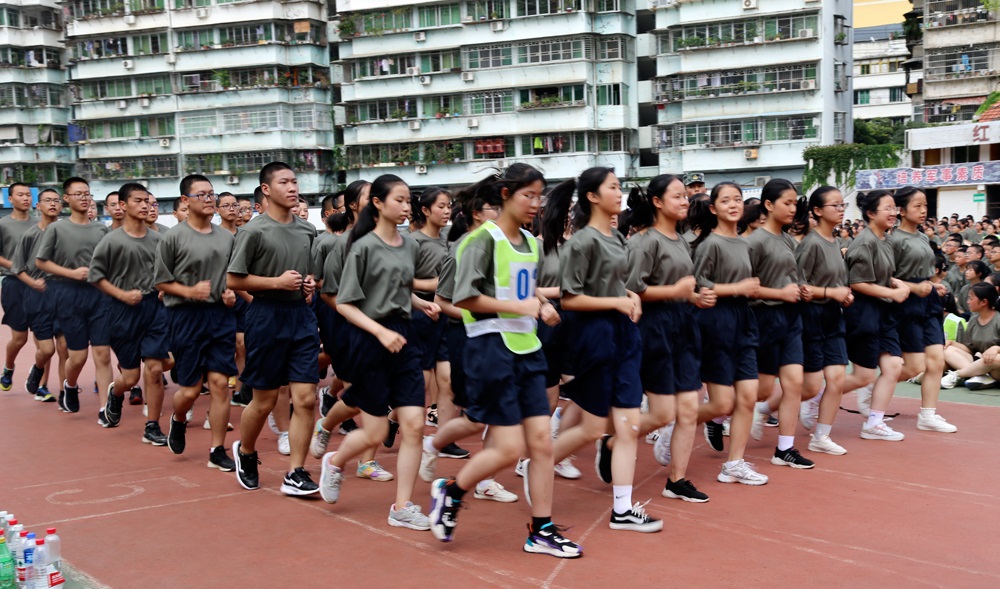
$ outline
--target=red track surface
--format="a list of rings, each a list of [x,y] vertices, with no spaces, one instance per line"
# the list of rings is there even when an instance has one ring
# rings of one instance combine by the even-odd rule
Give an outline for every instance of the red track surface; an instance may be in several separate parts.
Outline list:
[[[1000,579],[994,534],[1000,515],[1000,460],[994,442],[999,409],[946,403],[941,412],[961,429],[954,435],[919,432],[915,429],[916,400],[895,399],[891,409],[903,412],[891,425],[908,435],[902,444],[858,439],[859,416],[842,413],[832,436],[850,452],[842,457],[808,454],[819,466],[810,472],[772,466],[768,461],[777,432],[768,429],[763,442],[751,442],[748,455],[771,480],[757,488],[715,482],[722,456],[710,450],[699,434],[688,478],[711,496],[710,503],[697,505],[659,497],[667,471],[653,462],[649,445],[641,444],[634,497],[665,522],[664,532],[649,535],[609,530],[610,492],[593,474],[591,449],[581,451],[577,462],[585,476],[576,482],[557,479],[555,521],[573,527],[567,535],[585,545],[585,558],[569,562],[520,552],[529,516],[526,503],[500,504],[470,499],[452,544],[438,543],[429,533],[392,528],[385,522],[395,485],[348,477],[339,504],[283,497],[278,490],[288,460],[277,453],[274,434],[261,435],[262,489],[251,493],[239,487],[233,474],[206,468],[209,434],[200,428],[207,402],[199,400],[183,457],[140,443],[143,420],[140,408],[126,406],[121,428],[106,430],[96,425],[97,396],[83,393],[81,414],[69,415],[35,401],[22,391],[30,352],[22,351],[13,390],[0,395],[2,466],[0,473],[0,508],[14,511],[30,531],[56,525],[63,540],[63,558],[101,583],[114,588],[287,587],[423,587],[436,584],[452,587],[651,587],[655,586],[784,587],[998,587]],[[497,478],[512,491],[522,494],[520,480],[510,470]],[[438,472],[454,475],[463,462],[442,458]],[[379,452],[383,466],[395,473],[395,451]],[[418,481],[419,502],[427,509],[427,484]],[[311,458],[307,465],[318,480],[319,464]],[[462,445],[475,451],[482,443],[471,439]],[[93,382],[89,365],[80,383]]]

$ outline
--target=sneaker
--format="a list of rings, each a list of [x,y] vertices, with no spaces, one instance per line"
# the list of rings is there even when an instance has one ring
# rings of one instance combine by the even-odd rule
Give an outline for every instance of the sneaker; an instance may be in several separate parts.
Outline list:
[[[13,382],[13,369],[4,368],[2,374],[0,377],[0,390],[7,391],[11,390]]]
[[[341,435],[346,435],[358,428],[357,424],[352,417],[339,424],[338,433]],[[395,423],[390,421],[390,428],[392,428],[392,424]],[[398,423],[397,428],[398,430]]]
[[[310,446],[310,452],[314,458],[322,458],[326,451],[331,433],[322,428],[322,418],[316,422]]]
[[[722,427],[722,437],[730,437],[731,417],[727,417],[725,421],[723,422]]]
[[[34,399],[37,401],[45,403],[51,403],[56,402],[56,398],[49,391],[46,386],[40,386],[36,391]]]
[[[494,480],[490,479],[477,484],[474,494],[474,498],[478,499],[489,500],[502,503],[510,503],[515,502],[519,499],[517,495],[507,490],[499,483]]]
[[[167,444],[167,436],[162,431],[158,423],[154,422],[148,423],[145,426],[142,442],[156,446],[163,446]]]
[[[660,531],[663,526],[663,522],[648,515],[644,509],[645,503],[641,504],[636,502],[628,513],[619,514],[612,510],[609,527],[614,530],[624,530],[648,533]]]
[[[119,396],[114,393],[114,384],[112,383],[109,387],[104,413],[110,427],[117,427],[120,423],[124,399],[124,395]]]
[[[705,439],[713,449],[719,452],[724,451],[722,425],[710,420],[704,423],[704,429]]]
[[[275,435],[280,435],[281,433],[277,425],[273,412],[268,414],[267,421],[268,426]]]
[[[868,387],[862,388],[857,390],[857,404],[859,413],[864,417],[868,417],[871,409],[872,389],[870,384]]]
[[[664,497],[676,499],[681,499],[688,502],[703,503],[709,501],[709,497],[705,494],[697,490],[695,486],[689,481],[683,478],[677,481],[670,481],[669,476],[665,487],[661,494]]]
[[[824,453],[834,455],[843,455],[847,453],[846,449],[845,449],[831,440],[831,438],[827,435],[817,438],[815,434],[813,434],[808,445],[808,450],[813,452]]]
[[[321,417],[325,417],[336,402],[337,398],[334,396],[329,394],[330,388],[328,385],[319,389],[320,407],[320,411]]]
[[[430,521],[428,517],[422,513],[419,505],[415,505],[411,502],[407,502],[406,506],[399,510],[395,510],[396,504],[391,505],[388,518],[388,522],[391,526],[408,528],[413,530],[426,531],[431,529]]]
[[[79,399],[79,386],[70,387],[69,385],[64,382],[64,389],[60,405],[67,413],[78,413],[80,408]]]
[[[172,453],[179,455],[184,453],[186,442],[186,423],[177,421],[171,416],[167,439],[167,444]]]
[[[814,462],[804,457],[793,447],[786,450],[776,450],[771,460],[771,464],[780,466],[784,465],[797,469],[810,469],[816,466]]]
[[[552,439],[556,439],[560,430],[561,426],[561,420],[563,411],[563,407],[557,407],[551,417],[550,422],[550,431]]]
[[[433,403],[427,410],[426,414],[425,423],[426,426],[434,427],[438,427],[438,418],[437,405]]]
[[[105,413],[103,408],[98,414],[97,424],[104,428],[109,428],[113,427],[108,420]]]
[[[750,430],[750,437],[754,440],[758,441],[762,439],[763,435],[763,430],[767,421],[770,416],[759,411],[755,407],[754,410],[752,424]]]
[[[524,459],[523,462],[518,462],[522,467],[523,486],[524,496],[529,507],[533,506],[532,504],[530,492],[529,471],[530,459]]]
[[[961,379],[960,378],[957,371],[949,371],[942,377],[940,385],[942,389],[952,389],[956,387],[959,383]]]
[[[335,452],[328,452],[322,457],[321,461],[320,494],[324,501],[331,504],[336,503],[339,499],[341,487],[344,477],[340,468],[334,466],[329,464],[329,460],[335,455]]]
[[[611,463],[613,451],[608,447],[609,435],[603,435],[600,439],[595,442],[596,451],[595,460],[595,470],[600,480],[605,483],[610,484],[612,481]]]
[[[252,399],[252,392],[245,384],[242,389],[234,392],[230,402],[231,406],[236,406],[247,407]]]
[[[800,404],[800,414],[799,416],[801,425],[808,431],[812,431],[818,419],[819,413],[819,403],[815,403],[811,400],[805,401]]]
[[[737,482],[747,485],[756,486],[768,483],[768,477],[755,471],[752,464],[740,458],[734,466],[729,466],[724,462],[721,472],[717,477],[718,482],[729,483],[733,483]]]
[[[281,432],[278,437],[277,446],[279,454],[286,456],[290,456],[290,444],[288,434],[288,432]]]
[[[526,459],[519,459],[515,467],[515,473],[517,476],[524,477],[526,470]]]
[[[36,394],[39,389],[39,384],[44,373],[44,369],[38,367],[34,365],[32,365],[25,383],[25,390],[30,394]]]
[[[206,414],[205,422],[204,420],[203,425],[203,430],[211,430],[211,424],[210,419],[208,414]],[[234,431],[234,427],[232,423],[227,423],[227,432]]]
[[[394,478],[393,474],[387,471],[379,464],[377,460],[373,460],[363,463],[359,463],[356,476],[360,478],[365,478],[380,482],[390,481]]]
[[[901,441],[905,438],[904,434],[895,431],[883,422],[871,427],[863,427],[860,434],[861,439],[891,441]]]
[[[559,463],[554,465],[555,474],[565,479],[574,480],[581,478],[582,474],[580,470],[572,463],[572,457],[568,457]]]
[[[947,422],[943,417],[935,413],[936,414],[926,417],[918,414],[917,425],[918,430],[939,432],[944,433],[954,433],[958,430],[956,426]]]
[[[537,532],[532,532],[529,524],[529,534],[523,547],[524,552],[550,555],[560,558],[578,558],[582,556],[582,547],[562,536],[560,528],[550,521]]]
[[[235,470],[236,466],[234,461],[227,453],[224,447],[220,445],[211,451],[207,465],[210,468],[216,468],[223,472],[231,472]]]
[[[233,443],[232,454],[236,467],[236,474],[239,484],[244,488],[248,490],[255,490],[259,488],[259,479],[258,466],[260,462],[256,451],[248,455],[244,455],[240,453],[240,443],[238,440]]]
[[[421,479],[426,482],[431,482],[435,481],[436,465],[439,453],[435,452],[428,452],[423,448],[430,436],[424,436],[422,446],[422,453],[420,465],[418,473]]]
[[[764,422],[764,426],[770,428],[775,428],[779,426],[779,421],[776,416],[772,415],[768,415],[766,421]]]
[[[645,443],[651,445],[655,445],[660,435],[659,430],[655,430],[645,435]]]
[[[439,451],[439,457],[459,459],[465,459],[470,456],[470,452],[458,446],[454,443],[450,443]]]
[[[290,496],[305,496],[314,494],[319,492],[319,487],[311,478],[307,471],[303,467],[298,467],[286,474],[280,489],[283,494]]]
[[[399,429],[399,424],[393,420],[389,419],[389,429],[386,438],[383,442],[383,445],[387,448],[392,448],[395,442]]]
[[[189,422],[193,421],[193,408],[187,411],[185,418],[185,422],[189,423]]]
[[[655,460],[663,466],[668,466],[671,461],[671,443],[672,435],[675,424],[671,423],[659,430],[659,435],[657,441],[654,445],[653,452]]]
[[[128,403],[133,406],[142,405],[143,401],[142,389],[137,386],[131,389]]]
[[[924,374],[925,373],[921,373],[907,380],[906,382],[912,384],[921,385]]]
[[[448,542],[453,539],[454,531],[457,526],[457,515],[462,506],[462,501],[451,498],[447,494],[448,479],[439,478],[432,483],[431,492],[431,508],[430,517],[432,534],[440,541]]]
[[[996,384],[996,380],[992,378],[988,373],[984,375],[977,376],[967,379],[964,386],[970,390],[980,390],[990,388],[994,388]]]

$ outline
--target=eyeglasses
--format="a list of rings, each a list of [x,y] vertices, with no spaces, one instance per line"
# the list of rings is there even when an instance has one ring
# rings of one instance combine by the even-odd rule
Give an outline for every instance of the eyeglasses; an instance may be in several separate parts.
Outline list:
[[[152,202],[154,203],[149,203],[149,207],[158,209],[159,208],[159,204],[156,202]]]
[[[843,211],[846,210],[847,206],[845,203],[834,203],[830,204],[825,204],[821,206],[824,207],[832,207],[839,211]]]
[[[514,193],[523,196],[529,200],[529,201],[538,202],[540,203],[543,199],[543,195],[528,195],[524,193]]]
[[[252,212],[253,209],[250,207],[239,207],[239,211],[244,212]]]
[[[877,209],[879,212],[886,212],[894,214],[898,214],[900,212],[900,208],[898,207],[891,207],[887,208],[883,208]]]
[[[499,207],[488,205],[484,205],[482,208],[483,211],[497,212],[501,209]]]
[[[60,199],[56,198],[45,198],[39,200],[39,204],[58,204],[60,203]]]
[[[204,193],[191,194],[183,195],[190,198],[194,198],[205,201],[214,201],[216,198],[216,193],[212,192]]]
[[[238,205],[234,204],[226,204],[224,205],[219,205],[219,207],[217,208],[228,210],[234,210],[238,209]]]
[[[91,193],[87,192],[83,193],[70,193],[65,196],[76,198],[85,198],[89,199],[93,196]]]

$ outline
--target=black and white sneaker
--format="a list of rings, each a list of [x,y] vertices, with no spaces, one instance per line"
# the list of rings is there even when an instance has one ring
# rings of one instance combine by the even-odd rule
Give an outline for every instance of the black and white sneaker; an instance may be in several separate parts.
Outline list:
[[[303,467],[299,467],[285,475],[282,485],[280,489],[283,494],[291,496],[304,496],[314,494],[319,492],[319,486],[311,478],[307,471]]]
[[[252,399],[252,389],[248,386],[244,384],[240,391],[234,391],[230,404],[233,406],[247,407]]]
[[[524,552],[550,555],[560,558],[578,558],[582,556],[582,547],[561,535],[561,528],[550,522],[542,527],[539,532],[532,532],[529,524],[529,535],[523,547]]]
[[[705,439],[713,449],[719,452],[724,451],[723,434],[724,426],[713,421],[710,420],[704,423],[704,429]]]
[[[105,410],[102,409],[98,414],[97,424],[104,428],[110,428],[114,427],[107,418]]]
[[[240,442],[236,440],[233,444],[232,452],[236,468],[236,474],[239,484],[247,490],[255,490],[259,488],[259,479],[258,466],[260,462],[256,451],[250,454],[245,455],[240,452]]]
[[[595,470],[600,480],[609,485],[612,481],[611,461],[612,459],[612,450],[608,447],[609,435],[605,435],[595,442],[596,451],[595,460]]]
[[[176,421],[171,415],[170,425],[167,438],[167,444],[172,453],[179,455],[184,453],[186,443],[186,430],[187,422]]]
[[[124,397],[116,395],[114,389],[114,382],[109,386],[106,404],[104,410],[104,414],[107,420],[110,425],[107,427],[117,427],[120,422]]]
[[[392,448],[395,442],[399,429],[399,424],[391,419],[389,421],[389,430],[386,438],[383,443],[386,448]]]
[[[786,450],[780,450],[776,449],[774,455],[771,460],[772,465],[783,465],[798,469],[810,469],[816,466],[814,462],[804,457],[794,448]]]
[[[612,511],[609,527],[615,530],[622,530],[642,532],[647,533],[662,531],[663,522],[648,515],[644,509],[645,503],[641,504],[636,502],[629,512],[621,514]]]
[[[30,394],[37,394],[41,379],[45,370],[34,365],[32,365],[25,383],[25,389]]]
[[[431,492],[431,509],[429,516],[432,534],[439,540],[443,542],[450,542],[453,538],[454,532],[457,526],[457,518],[459,511],[464,503],[447,495],[447,486],[450,481],[440,477],[432,483]]]
[[[156,422],[147,422],[145,428],[142,442],[156,446],[164,446],[167,442],[167,436],[162,431],[158,423]]]
[[[679,499],[689,502],[701,503],[708,502],[709,498],[706,494],[701,492],[689,481],[683,478],[677,481],[671,481],[668,476],[668,480],[662,493],[663,497]]]
[[[441,457],[459,459],[465,459],[470,456],[470,452],[467,450],[460,447],[454,443],[450,443],[441,450],[439,452],[438,456]]]
[[[320,413],[322,417],[325,417],[337,400],[336,396],[329,394],[330,387],[326,386],[321,388],[319,391],[320,401]]]
[[[228,455],[224,447],[225,446],[218,446],[211,451],[207,465],[210,468],[216,468],[224,472],[232,472],[236,469],[235,462]]]
[[[357,424],[352,417],[339,424],[338,433],[341,435],[346,435],[358,428]],[[390,432],[394,422],[390,422]]]
[[[142,390],[139,386],[135,386],[130,390],[129,401],[129,405],[135,406],[139,405],[143,405],[143,397]]]
[[[78,413],[80,408],[79,397],[79,386],[72,387],[64,382],[64,390],[60,397],[61,399],[60,405],[67,413]]]

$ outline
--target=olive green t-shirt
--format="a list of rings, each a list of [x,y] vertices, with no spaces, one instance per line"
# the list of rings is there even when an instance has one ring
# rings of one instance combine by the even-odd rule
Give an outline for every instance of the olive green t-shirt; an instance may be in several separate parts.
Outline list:
[[[806,235],[796,251],[796,259],[801,278],[806,285],[828,288],[847,286],[847,269],[839,244],[836,240],[829,241],[818,233],[813,231]],[[816,299],[812,302],[820,303],[837,302],[830,299]]]
[[[81,225],[67,219],[51,224],[43,234],[42,242],[36,255],[37,259],[51,261],[56,264],[70,270],[89,266],[93,256],[94,249],[108,231],[108,227],[101,223],[93,222]],[[52,277],[57,280],[68,280],[61,277]]]
[[[317,280],[322,280],[322,273],[325,263],[326,258],[329,253],[335,234],[328,232],[323,232],[316,236],[312,247],[311,256],[311,267]]]
[[[895,277],[904,281],[915,282],[919,280],[927,280],[934,274],[935,258],[933,251],[930,246],[928,237],[921,233],[909,233],[898,228],[887,238],[892,247],[896,269]]]
[[[469,242],[463,247],[461,258],[456,265],[452,302],[458,302],[478,296],[496,297],[495,272],[494,259],[495,255],[495,240],[488,231],[482,230],[468,238]],[[527,241],[528,237],[523,235],[520,243],[510,242],[515,251],[522,253],[530,253],[532,247]]]
[[[207,301],[197,301],[165,294],[164,303],[168,308],[187,303],[216,303],[220,302],[227,283],[226,273],[234,243],[234,236],[228,231],[216,225],[211,225],[211,232],[206,234],[198,232],[185,223],[161,236],[158,244],[154,280],[156,285],[173,282],[186,286],[193,286],[199,282],[206,280],[211,280],[211,293]]]
[[[576,232],[560,249],[560,285],[564,294],[598,297],[622,297],[627,295],[625,284],[628,274],[628,262],[625,238],[614,228],[611,236],[606,236],[596,229],[588,226]]]
[[[125,232],[124,228],[119,228],[107,234],[95,248],[88,275],[88,282],[95,284],[105,278],[114,286],[126,291],[139,289],[144,295],[156,291],[154,278],[157,247],[162,235],[146,228],[146,234],[141,238],[136,238]]]
[[[24,233],[33,226],[37,226],[37,221],[30,218],[25,220],[17,220],[8,215],[0,219],[0,256],[12,260],[17,246]],[[12,275],[12,272],[6,268],[0,266],[0,276]]]
[[[751,277],[753,270],[750,258],[750,248],[746,239],[739,237],[731,237],[721,236],[712,232],[696,249],[694,255],[694,274],[700,288],[714,288],[716,283],[725,284],[732,284]]]
[[[879,239],[869,227],[859,234],[848,248],[845,256],[850,284],[861,283],[871,283],[886,287],[891,287],[891,280],[895,272],[895,262],[892,247],[887,239]]]
[[[37,268],[36,263],[37,252],[41,244],[41,239],[45,231],[36,225],[25,231],[17,245],[12,258],[12,266],[11,273],[16,276],[22,272],[26,272],[31,279],[48,278],[46,273]]]
[[[961,232],[962,236],[972,244],[976,244],[980,242],[981,238],[979,234],[975,230],[973,227],[969,227]]]
[[[968,283],[964,275],[964,269],[953,263],[949,269],[944,280],[947,284],[953,293],[957,293]]]
[[[347,254],[339,286],[338,303],[350,303],[356,305],[369,319],[380,320],[392,317],[408,319],[411,315],[411,303],[412,285],[419,251],[416,241],[403,234],[402,244],[398,246],[387,245],[375,232],[370,232],[352,244]]]
[[[799,280],[795,254],[799,243],[786,233],[774,234],[766,229],[762,228],[753,232],[747,239],[750,250],[751,264],[753,268],[753,274],[760,279],[761,286],[766,288],[779,289],[783,288],[790,284],[797,284]],[[780,305],[784,301],[772,300],[760,300],[755,303],[772,306]]]
[[[1000,314],[995,313],[992,319],[984,325],[980,324],[978,313],[973,313],[965,326],[959,326],[956,341],[967,346],[974,353],[983,353],[992,346],[1000,344]]]
[[[316,232],[315,226],[293,215],[289,223],[281,223],[264,214],[253,219],[237,234],[228,270],[231,274],[267,277],[277,277],[289,270],[295,270],[304,278],[312,273],[312,247]],[[294,291],[272,289],[247,292],[255,297],[278,302],[292,302],[305,300],[302,289]]]
[[[682,237],[673,240],[653,227],[644,232],[633,235],[627,244],[629,273],[627,281],[627,289],[637,293],[642,293],[650,286],[674,285],[682,278],[693,275],[694,267],[689,243]]]
[[[321,294],[337,295],[342,274],[346,255],[346,245],[348,238],[348,233],[333,236],[327,242],[329,250],[322,266],[322,276],[323,282],[321,290]]]
[[[537,286],[544,288],[560,286],[560,257],[561,245],[555,248],[547,254],[544,251],[544,244],[543,239],[539,236],[537,240],[539,255],[539,260],[537,274]]]

